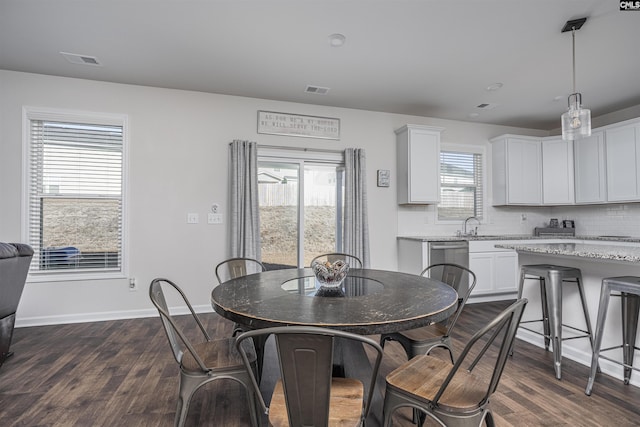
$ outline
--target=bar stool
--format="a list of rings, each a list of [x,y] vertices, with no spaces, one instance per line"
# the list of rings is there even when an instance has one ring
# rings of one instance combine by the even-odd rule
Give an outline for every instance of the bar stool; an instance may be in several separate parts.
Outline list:
[[[632,367],[635,350],[639,349],[635,346],[640,308],[640,277],[624,276],[603,279],[600,297],[590,375],[588,381],[585,394],[590,395],[593,387],[599,358],[605,359],[611,362],[624,366],[624,384],[629,384],[632,369],[640,370]],[[611,292],[620,292],[622,311],[622,345],[601,349],[602,338]],[[601,355],[601,352],[618,349],[623,348],[623,363]]]
[[[522,321],[519,327],[544,336],[545,350],[549,351],[549,342],[553,343],[554,368],[557,380],[561,378],[562,340],[588,337],[593,350],[593,335],[582,280],[581,269],[575,268],[545,264],[521,266],[521,274],[518,292],[518,299],[522,298],[524,284],[526,279],[535,279],[539,281],[540,287],[542,311],[542,319]],[[573,283],[577,285],[579,292],[587,330],[580,329],[573,326],[562,324],[562,283]],[[523,326],[523,324],[543,321],[543,333]],[[568,328],[583,334],[562,338],[562,327]]]

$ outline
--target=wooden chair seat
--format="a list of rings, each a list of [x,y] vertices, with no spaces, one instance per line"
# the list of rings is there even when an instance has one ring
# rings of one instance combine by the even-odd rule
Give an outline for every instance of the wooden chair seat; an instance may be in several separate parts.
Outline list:
[[[245,390],[249,408],[254,409],[256,405],[252,382],[252,378],[246,369],[256,369],[256,352],[252,340],[245,342],[241,349],[245,354],[240,355],[234,338],[212,339],[194,310],[191,304],[180,287],[169,279],[157,278],[151,281],[149,289],[149,296],[153,304],[157,309],[173,355],[180,368],[180,378],[175,421],[175,427],[182,427],[185,423],[192,396],[201,387],[217,379],[233,380],[241,384]],[[178,325],[169,310],[163,287],[176,296],[180,297],[191,314],[191,322],[196,325],[201,334],[200,340],[206,340],[196,344],[192,342]],[[258,418],[256,412],[251,410],[251,426],[258,427]]]
[[[220,339],[194,344],[193,347],[206,366],[215,371],[217,369],[225,369],[235,366],[244,369],[243,361],[235,346],[235,338],[231,337],[230,338]],[[190,352],[184,352],[181,363],[184,370],[190,372],[201,372],[201,369],[194,357]],[[255,359],[255,352],[251,348],[249,351],[251,359]]]
[[[440,323],[435,323],[424,327],[403,331],[399,333],[409,339],[416,342],[434,339],[437,339],[446,335],[447,331],[447,325]]]
[[[452,367],[451,363],[435,357],[426,355],[419,355],[410,360],[389,374],[386,379],[388,388],[390,386],[401,392],[407,392],[422,399],[426,402],[431,402],[440,388]],[[488,390],[486,382],[481,381],[467,371],[459,370],[438,402],[439,407],[443,410],[448,410],[457,412],[477,410],[482,399]]]
[[[270,424],[277,427],[290,425],[294,427],[307,426],[353,427],[363,425],[369,413],[383,352],[379,344],[370,338],[348,332],[324,328],[305,326],[281,326],[248,331],[237,336],[236,343],[252,382],[256,396],[264,413],[269,415]],[[280,379],[273,388],[271,400],[267,406],[254,372],[245,356],[244,342],[271,337],[274,339],[280,370]],[[370,374],[366,388],[359,378],[337,378],[333,376],[334,351],[339,340],[351,341],[345,345],[361,345],[371,355],[376,354],[372,363],[365,357],[363,369],[371,363]]]
[[[411,359],[417,355],[430,353],[432,349],[438,347],[448,350],[452,364],[455,360],[451,338],[451,333],[464,306],[476,283],[476,275],[466,267],[455,264],[445,263],[439,263],[428,266],[421,274],[441,281],[449,285],[458,292],[458,306],[455,313],[445,321],[416,329],[399,332],[381,334],[380,342],[383,347],[387,340],[400,342],[407,355],[407,359]],[[468,281],[468,287],[464,290],[466,281]]]
[[[490,407],[490,397],[495,391],[505,366],[527,299],[519,299],[474,334],[464,347],[457,361],[453,364],[427,354],[419,354],[386,376],[386,389],[383,413],[385,427],[391,426],[393,412],[402,407],[412,407],[414,411],[418,410],[425,416],[436,420],[439,425],[451,427],[462,427],[477,426],[485,424],[489,427],[496,427]],[[483,368],[473,371],[482,362]]]
[[[349,378],[333,378],[331,382],[331,390],[329,414],[329,421],[328,425],[331,427],[342,427],[359,426],[361,419],[364,388],[362,383],[357,380]],[[269,421],[272,426],[277,427],[288,427],[289,425],[282,380],[278,380],[274,389],[269,410]]]

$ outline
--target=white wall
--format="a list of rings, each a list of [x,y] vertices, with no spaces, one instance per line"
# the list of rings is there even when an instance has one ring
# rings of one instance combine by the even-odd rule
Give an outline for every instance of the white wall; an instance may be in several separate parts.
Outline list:
[[[433,208],[397,208],[395,187],[395,129],[407,123],[441,126],[447,129],[441,138],[445,142],[484,145],[490,158],[487,139],[505,133],[545,135],[539,131],[365,111],[280,102],[275,101],[62,78],[0,70],[0,241],[21,241],[22,107],[29,106],[124,114],[129,117],[129,209],[128,213],[130,277],[136,277],[140,290],[129,292],[127,279],[78,282],[27,283],[17,315],[17,325],[26,325],[127,317],[153,314],[147,292],[148,283],[155,277],[162,276],[173,279],[181,285],[194,304],[209,309],[209,294],[215,282],[213,267],[227,256],[226,226],[206,224],[206,214],[213,202],[221,202],[224,211],[227,207],[227,144],[234,139],[254,140],[261,144],[342,149],[348,147],[365,148],[367,155],[367,166],[372,267],[395,270],[397,264],[396,239],[397,234],[447,234],[455,232],[454,225],[443,228],[431,221]],[[257,109],[340,118],[341,122],[341,140],[337,141],[256,134]],[[489,209],[489,216],[500,230],[520,225],[509,210]],[[391,169],[391,188],[377,188],[376,169]],[[186,225],[187,212],[199,212],[201,220],[198,225]],[[539,217],[546,217],[549,210],[545,209]],[[526,227],[529,234],[535,224]]]

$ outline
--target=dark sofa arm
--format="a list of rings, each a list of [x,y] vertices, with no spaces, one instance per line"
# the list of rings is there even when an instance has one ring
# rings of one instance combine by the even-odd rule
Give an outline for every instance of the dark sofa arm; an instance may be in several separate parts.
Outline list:
[[[15,322],[15,315],[26,280],[30,264],[34,253],[32,248],[28,245],[24,244],[4,243],[0,242],[0,366],[10,354],[9,350]]]

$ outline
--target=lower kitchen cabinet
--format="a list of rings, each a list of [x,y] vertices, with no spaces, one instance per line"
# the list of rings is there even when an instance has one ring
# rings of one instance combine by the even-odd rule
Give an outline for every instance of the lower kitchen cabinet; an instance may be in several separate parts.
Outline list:
[[[514,294],[517,290],[519,276],[518,267],[518,257],[516,251],[503,249],[495,248],[495,244],[501,243],[496,241],[481,241],[475,242],[470,242],[469,267],[476,275],[477,282],[471,297],[492,296],[488,299],[514,298]]]

